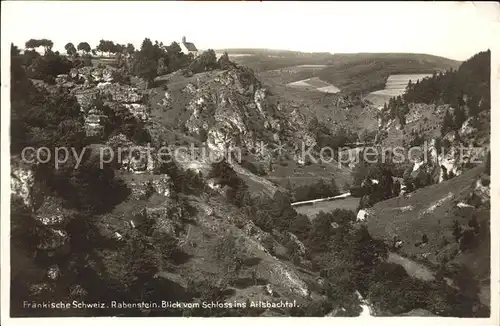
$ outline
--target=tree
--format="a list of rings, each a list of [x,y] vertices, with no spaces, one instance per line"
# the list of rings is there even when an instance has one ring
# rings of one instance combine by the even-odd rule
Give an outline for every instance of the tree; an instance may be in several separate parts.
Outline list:
[[[120,44],[116,43],[118,44],[114,44],[111,48],[111,51],[109,51],[116,54],[117,53],[123,53],[126,47],[125,45]]]
[[[300,214],[298,214],[293,220],[290,224],[289,228],[289,232],[293,233],[294,234],[301,240],[305,240],[309,234],[311,227],[311,223],[309,219],[306,215]]]
[[[182,50],[180,46],[177,42],[172,42],[168,47],[167,45],[166,49],[169,54],[173,56],[179,56],[182,54]]]
[[[462,234],[462,229],[459,222],[456,220],[453,221],[452,229],[452,233],[455,238],[456,242],[458,243]]]
[[[111,253],[103,260],[106,268],[106,283],[115,293],[130,297],[140,298],[144,293],[145,284],[152,280],[154,275],[158,270],[157,262],[154,252],[149,248],[148,241],[145,236],[136,231],[126,240],[125,244],[120,251]]]
[[[214,51],[215,50],[210,49],[204,52],[189,65],[188,70],[189,71],[193,73],[198,73],[211,70],[216,69],[218,68],[218,64],[216,55]]]
[[[152,82],[157,75],[157,63],[144,57],[139,57],[135,66],[135,74],[140,77],[144,79],[148,82],[148,85]]]
[[[104,52],[109,53],[113,52],[115,50],[115,46],[113,42],[101,39],[99,43],[96,48],[96,50],[101,52],[102,55]]]
[[[221,273],[225,276],[223,277],[230,282],[234,279],[237,278],[241,268],[242,269],[245,256],[244,247],[242,243],[242,239],[232,232],[228,232],[222,237],[218,239],[214,245],[213,251],[215,259],[219,262],[219,265],[221,269]]]
[[[12,43],[11,44],[11,57],[20,55],[20,49]]]
[[[401,111],[399,115],[399,120],[401,127],[404,127],[406,124],[406,118],[405,116]]]
[[[38,47],[41,46],[40,40],[34,39],[30,39],[25,43],[25,47],[28,49],[32,49],[33,50]]]
[[[125,49],[126,53],[130,54],[130,55],[134,53],[135,52],[135,48],[133,44],[129,43],[128,43]]]
[[[39,79],[49,81],[55,77],[60,74],[67,74],[73,66],[72,62],[65,57],[64,57],[52,52],[48,52],[45,56],[36,56],[33,60],[27,72],[30,78]]]
[[[77,51],[74,45],[72,45],[74,44],[70,42],[65,45],[65,49],[68,55],[71,56],[72,56],[77,53]]]
[[[401,184],[399,180],[396,180],[393,187],[393,196],[398,196],[401,190]]]
[[[68,206],[93,214],[107,212],[117,204],[122,201],[129,195],[130,191],[122,181],[115,177],[115,173],[112,166],[106,164],[102,169],[95,153],[89,153],[77,170],[74,168],[75,164],[74,160],[69,160],[65,166],[56,171],[49,185],[58,195],[65,199]]]
[[[202,66],[205,70],[211,70],[217,68],[217,58],[215,53],[213,49],[210,49],[204,52],[203,52],[199,59]]]
[[[90,51],[91,53],[91,46],[86,42],[80,42],[77,47],[77,50],[85,52],[87,55]]]
[[[449,111],[447,110],[446,110],[444,115],[441,127],[441,133],[442,135],[446,135],[447,132],[450,131],[453,125],[453,119]]]
[[[52,51],[53,43],[51,40],[47,39],[43,39],[39,40],[39,45],[45,48],[44,49],[45,54],[46,54]]]
[[[491,153],[492,152],[488,151],[486,159],[486,162],[484,168],[484,173],[488,175],[492,174],[491,173]]]
[[[227,52],[223,52],[225,53],[219,58],[218,63],[220,69],[225,70],[235,67],[235,64],[232,62],[230,60]]]
[[[465,111],[464,106],[458,106],[455,110],[455,118],[453,122],[453,130],[457,130],[456,131],[460,130],[460,129],[462,125],[465,121],[466,119],[466,115]]]
[[[410,79],[406,87],[406,91],[407,91],[411,90],[413,85],[411,79]]]
[[[467,105],[469,109],[469,116],[475,117],[479,114],[480,110],[480,98],[478,95],[474,94],[467,98]]]
[[[158,69],[158,60],[162,57],[163,53],[158,43],[154,45],[149,38],[145,38],[142,43],[140,51],[135,55],[134,74],[144,79],[148,82],[149,86],[157,75]]]

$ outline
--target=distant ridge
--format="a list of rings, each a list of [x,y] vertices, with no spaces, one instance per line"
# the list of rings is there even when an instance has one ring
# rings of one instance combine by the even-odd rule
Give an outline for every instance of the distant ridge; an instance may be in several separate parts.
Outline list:
[[[247,66],[258,73],[263,73],[284,68],[300,66],[324,65],[324,68],[303,72],[296,76],[283,76],[283,83],[290,83],[314,77],[333,85],[345,92],[366,93],[378,90],[384,89],[387,79],[390,75],[405,74],[430,74],[458,68],[462,62],[430,54],[412,53],[343,53],[307,52],[273,49],[260,49],[234,48],[232,49],[218,49],[215,53],[227,52],[234,62]]]

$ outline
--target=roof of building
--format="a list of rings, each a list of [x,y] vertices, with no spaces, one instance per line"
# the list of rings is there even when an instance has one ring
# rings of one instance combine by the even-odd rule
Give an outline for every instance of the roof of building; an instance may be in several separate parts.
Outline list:
[[[195,45],[194,44],[194,43],[187,42],[183,42],[183,44],[187,49],[189,51],[198,51]]]

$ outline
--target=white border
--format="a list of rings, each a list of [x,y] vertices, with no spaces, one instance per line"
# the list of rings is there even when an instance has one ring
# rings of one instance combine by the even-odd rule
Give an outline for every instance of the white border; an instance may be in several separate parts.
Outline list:
[[[1,75],[1,179],[1,207],[2,211],[1,228],[1,281],[1,320],[4,325],[37,325],[41,322],[53,325],[86,325],[90,322],[96,322],[106,324],[132,325],[140,321],[136,318],[116,318],[112,317],[92,318],[32,318],[10,318],[9,313],[10,302],[9,298],[10,284],[10,247],[9,239],[10,225],[10,147],[9,131],[10,111],[10,41],[9,36],[16,31],[9,30],[9,21],[16,18],[9,10],[9,2],[2,2],[1,40],[2,44],[1,59],[2,64]],[[491,232],[492,238],[491,253],[491,315],[490,319],[468,318],[410,317],[344,318],[337,318],[333,320],[323,317],[314,318],[304,317],[296,318],[286,317],[282,318],[278,317],[271,319],[260,317],[212,318],[148,318],[146,323],[158,325],[168,323],[177,323],[187,325],[202,323],[208,325],[232,324],[237,323],[250,325],[254,322],[265,323],[271,320],[278,323],[285,322],[290,325],[295,325],[307,323],[354,325],[367,322],[371,324],[390,325],[412,324],[420,325],[424,322],[433,325],[499,325],[499,293],[500,289],[499,280],[499,269],[500,265],[499,252],[500,185],[499,181],[500,175],[500,159],[498,151],[492,151],[491,216]],[[491,31],[484,31],[491,36],[492,63],[491,84],[492,95],[491,126],[492,135],[491,148],[497,149],[496,143],[500,143],[500,128],[496,128],[500,119],[500,20],[493,24]],[[467,46],[467,40],[463,39],[464,46]],[[497,15],[500,19],[500,6]]]

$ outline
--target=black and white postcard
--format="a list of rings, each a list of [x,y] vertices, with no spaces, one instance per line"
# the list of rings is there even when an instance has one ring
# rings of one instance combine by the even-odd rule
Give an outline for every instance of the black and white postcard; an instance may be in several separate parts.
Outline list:
[[[299,317],[284,321],[310,323],[308,317],[323,317],[319,323],[417,323],[465,323],[472,325],[498,325],[498,249],[498,156],[493,153],[498,122],[500,6],[497,2],[320,2],[28,1],[2,2],[2,320],[5,324],[119,322],[127,317],[150,318],[146,323],[194,321],[190,317],[216,317],[214,324],[236,321],[222,317]]]

